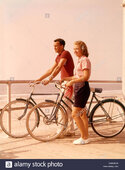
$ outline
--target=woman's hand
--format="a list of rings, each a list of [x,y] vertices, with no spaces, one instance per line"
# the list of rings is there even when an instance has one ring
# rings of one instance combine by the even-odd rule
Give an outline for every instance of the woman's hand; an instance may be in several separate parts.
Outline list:
[[[64,81],[64,79],[62,79],[58,81],[60,82],[58,83],[62,84]]]
[[[74,82],[72,80],[66,83],[66,87],[72,86]]]

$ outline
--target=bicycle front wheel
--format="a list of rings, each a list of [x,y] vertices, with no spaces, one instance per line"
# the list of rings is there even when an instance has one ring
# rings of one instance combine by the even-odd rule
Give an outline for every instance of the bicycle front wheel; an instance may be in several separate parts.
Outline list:
[[[29,111],[30,109],[34,107],[35,106],[31,103],[28,104],[26,100],[24,99],[17,99],[13,101],[12,101],[5,106],[2,110],[2,112],[0,118],[0,122],[2,130],[9,136],[15,138],[19,138],[27,136],[28,134],[26,127],[26,115]],[[38,119],[38,116],[37,110],[34,110],[35,114],[37,117],[34,119]],[[34,130],[35,126],[31,129]],[[27,105],[27,110],[26,108]],[[25,115],[24,113],[25,111]]]
[[[90,122],[93,129],[99,136],[108,138],[113,137],[121,133],[125,126],[125,108],[123,104],[119,101],[114,99],[104,99],[106,100],[102,100],[99,104],[95,105],[95,106],[92,111],[90,115]]]
[[[43,102],[39,104],[33,107],[35,108],[31,109],[27,116],[26,123],[27,129],[30,135],[35,139],[41,141],[48,141],[56,139],[63,131],[67,126],[68,121],[67,120],[67,115],[64,111],[60,104],[60,106],[53,102]],[[40,116],[38,124],[37,122],[37,127],[32,132],[32,128],[36,122],[34,112],[35,109],[39,110],[39,114]]]

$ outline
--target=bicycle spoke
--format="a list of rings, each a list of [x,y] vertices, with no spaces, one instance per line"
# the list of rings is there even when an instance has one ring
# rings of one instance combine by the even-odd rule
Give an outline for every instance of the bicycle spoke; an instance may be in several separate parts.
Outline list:
[[[58,137],[62,131],[66,128],[67,124],[67,119],[62,108],[59,107],[54,113],[53,108],[57,106],[55,103],[45,102],[44,102],[35,106],[29,113],[27,117],[27,122],[26,120],[27,128],[27,129],[31,136],[37,140],[42,141],[47,141],[52,140]],[[33,112],[35,108],[39,108],[42,109],[42,110],[46,116],[40,116],[39,125],[38,127],[33,130],[35,131],[31,131],[32,125],[33,123],[34,125],[35,120],[33,121],[34,117],[33,119],[34,115]]]
[[[93,130],[99,135],[105,137],[111,137],[115,136],[121,132],[124,129],[125,125],[125,109],[123,105],[118,101],[113,99],[107,99],[103,101],[102,102],[102,103],[95,106],[95,109],[94,107],[92,115],[90,119]]]
[[[1,118],[1,127],[4,132],[11,137],[18,138],[24,137],[28,135],[28,133],[26,127],[26,115],[29,111],[32,107],[33,109],[33,105],[29,103],[29,104],[27,108],[27,110],[25,110],[26,105],[27,105],[27,101],[24,99],[17,99],[19,100],[15,100],[11,102],[4,107],[2,111]]]

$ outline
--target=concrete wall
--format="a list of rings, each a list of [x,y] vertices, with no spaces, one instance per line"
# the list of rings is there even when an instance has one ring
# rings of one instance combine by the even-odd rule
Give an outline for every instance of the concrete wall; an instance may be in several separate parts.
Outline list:
[[[76,58],[73,53],[73,42],[76,40],[82,40],[87,43],[90,55],[90,59],[92,63],[92,74],[91,79],[100,80],[114,80],[121,79],[122,73],[122,4],[122,0],[90,0],[92,1],[84,0],[10,0],[0,0],[0,60],[3,62],[0,62],[0,80],[13,79],[35,79],[39,77],[47,68],[51,66],[54,61],[56,55],[53,49],[53,40],[59,37],[65,38],[67,44],[65,48],[72,53],[75,62],[76,62]]]

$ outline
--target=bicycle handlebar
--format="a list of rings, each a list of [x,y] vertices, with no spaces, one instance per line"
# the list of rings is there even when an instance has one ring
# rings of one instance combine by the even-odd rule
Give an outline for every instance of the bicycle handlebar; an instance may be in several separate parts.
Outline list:
[[[67,87],[66,86],[66,81],[64,81],[64,82],[60,84],[56,82],[55,83],[55,87],[59,89],[62,93],[66,90],[65,89],[69,88]],[[35,86],[39,84],[42,84],[43,86],[42,81],[38,81],[36,82],[29,82],[29,86],[32,87],[31,93],[33,93],[35,89]]]
[[[64,92],[66,88],[65,84],[66,86],[66,82],[64,82],[61,84],[55,83],[55,87],[57,88],[62,92]]]
[[[67,86],[66,88],[66,83],[67,83],[65,80],[64,82],[60,84],[56,82],[55,83],[55,87],[59,89],[62,93],[67,89],[69,88]],[[44,85],[42,83],[42,81],[38,81],[36,82],[29,82],[29,86],[33,88],[32,89],[31,93],[33,93],[35,89],[35,85],[40,84]],[[101,93],[103,89],[101,88],[92,88],[91,86],[90,90],[91,88],[91,92]]]
[[[55,87],[59,89],[62,93],[65,91],[66,87],[65,84],[66,86],[66,82],[64,82],[61,84],[60,84],[56,82],[55,83]],[[35,89],[35,86],[39,84],[42,84],[43,86],[42,81],[38,81],[36,82],[29,82],[29,86],[32,87],[31,93],[33,93]]]
[[[40,81],[35,82],[35,83],[31,81],[30,83],[29,81],[29,86],[32,87],[31,93],[33,93],[35,89],[35,85],[40,84],[42,84],[42,82]]]

